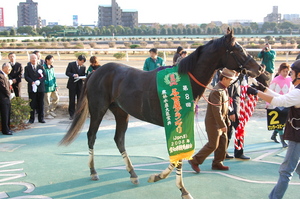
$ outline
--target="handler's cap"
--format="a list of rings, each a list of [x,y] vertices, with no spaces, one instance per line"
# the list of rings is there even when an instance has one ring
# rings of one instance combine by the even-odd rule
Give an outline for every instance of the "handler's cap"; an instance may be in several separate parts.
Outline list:
[[[300,59],[297,60],[291,65],[291,69],[297,72],[300,72]]]
[[[234,70],[229,70],[231,69],[224,68],[221,73],[222,75],[230,79],[236,80],[235,79],[237,78],[236,73]]]

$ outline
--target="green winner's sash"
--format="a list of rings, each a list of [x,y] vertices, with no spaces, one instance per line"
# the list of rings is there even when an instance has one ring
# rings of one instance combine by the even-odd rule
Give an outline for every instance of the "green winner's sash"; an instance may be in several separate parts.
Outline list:
[[[176,66],[171,68],[167,68],[158,72],[157,75],[157,82],[158,94],[160,101],[166,136],[167,146],[168,151],[170,158],[170,162],[175,163],[182,159],[190,159],[193,155],[195,146],[194,141],[194,109],[193,96],[191,87],[190,80],[187,74],[178,74],[178,66]]]

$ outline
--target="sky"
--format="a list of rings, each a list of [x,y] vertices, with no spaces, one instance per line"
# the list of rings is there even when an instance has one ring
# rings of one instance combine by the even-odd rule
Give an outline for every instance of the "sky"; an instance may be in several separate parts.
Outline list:
[[[189,24],[194,24],[209,23],[212,21],[221,21],[228,24],[228,20],[251,20],[254,22],[263,22],[263,18],[273,10],[273,6],[278,6],[279,13],[284,14],[300,14],[299,6],[295,4],[295,0],[274,0],[270,1],[254,0],[226,0],[188,0],[184,1],[178,0],[117,0],[118,5],[124,10],[129,9],[138,11],[139,23],[180,24],[178,23]],[[57,22],[61,25],[72,25],[72,15],[78,15],[79,24],[97,24],[98,8],[99,5],[111,5],[111,0],[85,0],[81,1],[67,0],[33,0],[34,2],[38,2],[38,13],[41,18],[46,20],[46,22]],[[0,7],[4,7],[4,26],[17,26],[17,7],[20,2],[26,2],[26,0],[0,0]]]

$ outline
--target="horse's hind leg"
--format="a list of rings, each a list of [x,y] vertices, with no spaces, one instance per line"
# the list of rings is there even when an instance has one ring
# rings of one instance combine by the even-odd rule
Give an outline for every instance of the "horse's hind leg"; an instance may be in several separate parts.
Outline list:
[[[126,170],[130,173],[130,179],[133,184],[138,184],[139,182],[138,177],[135,172],[133,166],[129,157],[127,154],[125,147],[125,133],[127,129],[128,126],[129,114],[124,111],[119,107],[115,104],[113,104],[108,108],[111,110],[115,117],[116,123],[116,128],[115,135],[114,139],[118,149],[122,156],[126,166]]]
[[[88,164],[90,169],[90,175],[92,180],[99,180],[99,178],[94,166],[94,145],[96,138],[96,136],[99,126],[106,111],[99,111],[99,113],[96,109],[96,111],[90,111],[91,116],[89,129],[87,134],[89,150],[89,160]]]
[[[176,167],[176,186],[178,187],[182,194],[182,199],[193,199],[193,198],[187,190],[185,189],[183,181],[182,170],[182,165],[183,163],[181,159]]]

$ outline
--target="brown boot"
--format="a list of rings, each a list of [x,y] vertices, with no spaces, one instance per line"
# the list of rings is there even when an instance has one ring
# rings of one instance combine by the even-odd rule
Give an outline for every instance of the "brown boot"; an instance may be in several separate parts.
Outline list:
[[[229,167],[227,166],[225,166],[221,163],[213,165],[212,166],[212,170],[229,170]]]

